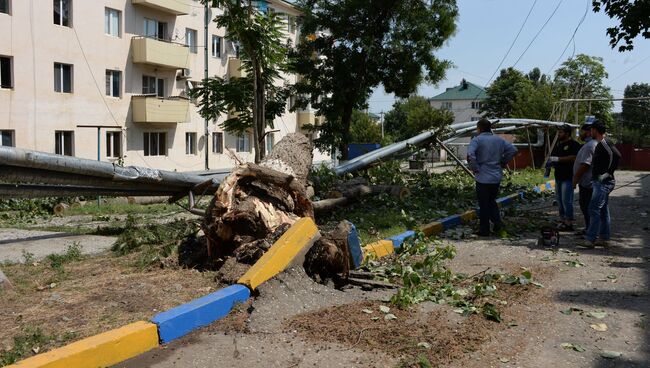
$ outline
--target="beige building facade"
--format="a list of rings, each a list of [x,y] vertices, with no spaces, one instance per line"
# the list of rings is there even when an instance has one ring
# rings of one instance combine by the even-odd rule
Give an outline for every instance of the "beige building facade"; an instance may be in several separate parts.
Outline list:
[[[180,171],[199,171],[205,169],[205,153],[207,149],[210,169],[225,169],[253,159],[251,135],[235,136],[222,131],[219,125],[227,116],[209,122],[207,138],[205,134],[204,119],[199,116],[197,107],[188,97],[187,91],[204,77],[204,7],[200,2],[191,0],[0,0],[0,73],[2,85],[0,89],[0,144],[97,160],[98,152],[102,161],[119,161],[125,164]],[[208,70],[210,76],[230,76],[239,74],[236,45],[211,21],[208,27]],[[301,124],[314,122],[314,113],[309,111],[292,112],[288,111],[274,122],[276,132],[269,136],[268,149],[287,133],[301,131]],[[298,14],[290,4],[279,1],[270,1],[265,5],[287,18],[286,36],[294,43],[299,39],[295,19]],[[315,162],[327,160],[329,155],[315,151]],[[222,10],[213,7],[208,13],[211,20]],[[281,83],[294,83],[296,77],[288,74]]]

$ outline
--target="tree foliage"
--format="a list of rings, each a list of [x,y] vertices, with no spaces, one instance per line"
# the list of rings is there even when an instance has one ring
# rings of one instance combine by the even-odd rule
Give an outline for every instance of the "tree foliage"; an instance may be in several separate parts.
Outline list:
[[[201,85],[190,92],[191,96],[198,99],[199,114],[206,119],[215,120],[226,113],[229,117],[220,124],[225,131],[237,134],[252,130],[255,153],[255,161],[259,162],[265,153],[263,144],[266,126],[273,128],[273,120],[284,113],[287,99],[290,93],[289,87],[276,85],[282,73],[288,70],[288,54],[290,46],[284,42],[285,36],[282,30],[287,27],[276,12],[263,12],[257,9],[253,1],[205,0],[210,2],[212,7],[220,7],[224,13],[215,17],[214,21],[218,27],[225,29],[229,39],[239,46],[239,56],[244,76],[223,78],[215,76],[202,81]]]
[[[613,49],[618,45],[618,52],[629,51],[633,49],[633,39],[640,35],[646,39],[650,38],[650,1],[646,0],[638,0],[634,1],[626,0],[593,0],[592,4],[594,12],[598,12],[602,9],[611,18],[615,18],[619,20],[619,24],[607,29],[607,33],[610,38],[610,45]]]
[[[452,123],[454,119],[453,115],[450,111],[437,109],[432,107],[426,98],[419,96],[413,96],[406,99],[395,102],[391,111],[386,114],[384,122],[385,133],[390,136],[392,140],[399,141],[404,140],[414,136],[426,130],[439,129],[446,127]]]
[[[301,0],[296,3],[303,13],[301,31],[305,38],[297,47],[298,58],[293,70],[304,77],[296,87],[299,97],[299,106],[306,107],[309,103],[326,122],[313,128],[321,133],[315,144],[326,150],[338,147],[343,157],[347,157],[347,145],[351,140],[350,129],[353,111],[364,108],[373,89],[382,83],[387,93],[394,93],[399,97],[405,97],[414,92],[423,81],[434,83],[442,79],[450,63],[435,56],[434,51],[440,48],[453,33],[458,12],[455,0],[383,0],[371,1],[349,0]]]
[[[379,124],[365,113],[356,109],[352,114],[351,127],[351,143],[378,143],[382,141],[381,132],[381,128]]]
[[[491,85],[486,88],[487,98],[482,104],[480,110],[486,117],[501,118],[517,118],[548,119],[551,113],[554,100],[552,86],[548,77],[536,67],[527,74],[513,68],[502,69],[499,75]]]
[[[580,54],[575,57],[567,60],[555,71],[554,86],[557,94],[563,98],[612,98],[609,87],[605,86],[605,79],[609,76],[600,57],[595,57],[583,54]],[[582,124],[585,115],[593,115],[598,119],[608,124],[612,124],[611,110],[614,104],[610,101],[595,101],[591,102],[578,104],[578,116],[576,120],[576,109],[570,109],[567,118],[569,122],[577,121]]]
[[[619,122],[623,140],[632,143],[642,145],[650,140],[650,100],[630,100],[622,102],[622,111]],[[646,83],[635,83],[626,87],[624,93],[624,98],[650,97],[650,84]]]

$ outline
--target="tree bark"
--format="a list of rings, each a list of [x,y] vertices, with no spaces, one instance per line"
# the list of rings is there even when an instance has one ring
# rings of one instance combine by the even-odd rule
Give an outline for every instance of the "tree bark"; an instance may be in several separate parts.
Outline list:
[[[298,132],[286,136],[278,142],[273,151],[259,165],[250,163],[239,166],[222,182],[209,207],[202,226],[207,239],[208,254],[214,258],[224,258],[235,255],[238,261],[249,263],[256,261],[273,242],[274,234],[279,227],[292,224],[301,217],[313,217],[313,209],[306,190],[307,175],[312,162],[312,145],[306,137]]]
[[[386,193],[390,194],[393,197],[402,200],[410,195],[410,189],[396,185],[381,185],[369,186],[362,184],[330,192],[331,198],[318,201],[312,203],[313,208],[315,213],[322,213],[329,212],[338,208],[349,204],[359,199],[364,196]]]

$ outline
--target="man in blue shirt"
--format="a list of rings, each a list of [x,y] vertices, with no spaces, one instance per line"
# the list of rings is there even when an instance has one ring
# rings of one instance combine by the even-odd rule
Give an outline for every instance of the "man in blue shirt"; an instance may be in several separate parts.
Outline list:
[[[477,136],[471,140],[468,150],[468,160],[470,168],[475,174],[477,198],[478,196],[480,227],[479,236],[490,236],[490,220],[494,225],[494,232],[500,231],[503,226],[496,200],[503,174],[501,169],[513,158],[517,151],[514,145],[493,134],[491,128],[491,123],[488,119],[484,118],[477,122]]]

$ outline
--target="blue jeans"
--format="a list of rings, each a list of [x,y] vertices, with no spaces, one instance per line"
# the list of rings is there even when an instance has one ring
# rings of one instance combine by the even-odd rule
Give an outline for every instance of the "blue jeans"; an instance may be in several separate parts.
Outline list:
[[[560,218],[563,220],[574,220],[574,209],[573,205],[574,197],[574,191],[572,183],[572,180],[556,180],[556,196],[558,204]]]
[[[593,183],[593,193],[589,205],[589,213],[590,215],[589,226],[587,230],[585,238],[589,241],[594,242],[599,235],[602,240],[609,240],[610,236],[610,226],[611,222],[609,209],[608,206],[609,195],[615,187],[615,181],[611,180],[600,182],[595,180]]]

